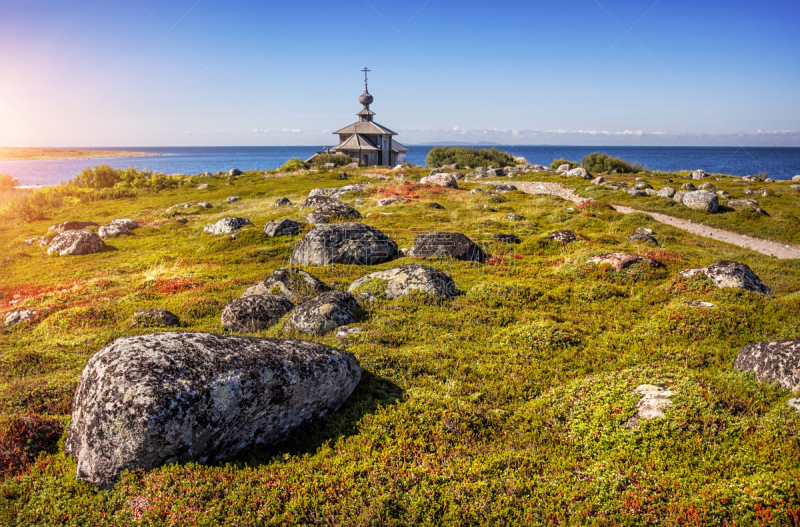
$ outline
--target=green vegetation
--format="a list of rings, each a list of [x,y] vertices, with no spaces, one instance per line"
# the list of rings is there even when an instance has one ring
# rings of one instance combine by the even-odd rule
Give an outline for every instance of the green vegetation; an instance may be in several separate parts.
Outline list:
[[[618,173],[636,173],[643,172],[647,169],[636,163],[632,165],[618,157],[611,157],[604,153],[594,152],[583,157],[581,161],[581,166],[590,172],[595,173],[605,172],[610,173],[614,171]]]
[[[6,174],[0,173],[0,191],[10,190],[20,184],[18,180]]]
[[[268,219],[304,217],[299,208],[277,211],[270,205],[281,196],[300,203],[312,189],[366,181],[363,170],[350,170],[348,182],[327,171],[289,177],[279,173],[247,172],[233,181],[220,175],[182,178],[177,188],[123,188],[127,195],[99,200],[64,199],[43,210],[48,220],[0,222],[0,316],[19,308],[37,310],[39,321],[0,331],[0,524],[7,525],[466,525],[793,525],[800,514],[800,415],[786,405],[792,393],[731,368],[736,352],[751,341],[800,338],[800,262],[775,259],[659,224],[644,214],[618,215],[608,202],[668,208],[669,199],[637,198],[571,179],[540,174],[516,177],[561,182],[598,201],[579,207],[556,198],[511,192],[500,197],[468,192],[478,186],[460,181],[458,190],[416,184],[428,171],[409,169],[406,183],[372,181],[369,192],[345,195],[345,202],[361,196],[362,221],[389,234],[402,248],[412,245],[416,232],[448,229],[468,235],[493,256],[486,265],[447,260],[425,261],[451,274],[462,294],[446,301],[423,295],[365,303],[361,332],[344,341],[331,334],[311,340],[350,350],[364,368],[361,384],[340,410],[296,431],[277,448],[251,451],[222,465],[183,464],[127,473],[112,491],[100,491],[75,479],[76,463],[62,454],[74,386],[89,356],[117,338],[159,330],[130,325],[132,313],[143,308],[166,308],[181,318],[181,331],[223,332],[219,317],[224,304],[284,264],[300,236],[266,239],[260,230]],[[89,219],[101,224],[120,217],[132,217],[142,226],[131,235],[108,240],[109,249],[94,255],[52,258],[24,239],[43,235],[53,222]],[[702,277],[682,278],[678,272],[722,259],[743,261],[776,292],[774,298],[714,286]],[[627,426],[640,398],[630,391],[644,383],[666,385],[676,393],[664,418]],[[759,200],[770,215],[758,220],[763,231],[788,229],[780,210],[797,214],[799,196],[784,183],[764,184],[772,194]],[[375,267],[335,265],[307,270],[338,289],[371,272],[420,260],[405,258]],[[663,270],[637,264],[620,273],[587,262],[592,255],[632,251],[659,260]],[[203,226],[228,215],[245,216],[254,223],[232,237],[202,234]],[[201,201],[215,203],[180,223],[161,216],[171,204]],[[661,248],[629,244],[627,239],[639,226],[654,229]],[[748,225],[736,211],[702,217],[728,228]],[[574,230],[580,239],[567,245],[547,241],[546,235],[557,228]],[[252,336],[309,338],[287,331],[282,323]],[[720,177],[713,183],[738,196],[747,185]],[[511,232],[523,240],[519,245],[497,243],[488,233]],[[408,196],[408,204],[377,207],[378,198]],[[688,307],[690,301],[713,302],[714,309]],[[233,193],[243,198],[234,205],[218,205]],[[526,217],[521,223],[506,220],[510,211]],[[633,175],[607,177],[634,184]],[[444,209],[425,207],[434,200]],[[658,188],[666,183],[647,177]]]
[[[331,163],[335,164],[339,166],[344,166],[355,162],[356,160],[345,154],[340,154],[316,154],[311,160],[311,164],[317,167],[321,167],[326,164]]]
[[[308,165],[301,159],[297,158],[293,158],[288,160],[285,164],[278,169],[280,171],[288,172],[307,169]]]
[[[436,147],[431,150],[426,158],[426,165],[429,167],[440,167],[451,164],[457,164],[461,167],[487,167],[491,166],[498,168],[509,166],[515,166],[517,163],[514,157],[506,152],[500,151],[495,148],[487,149],[477,149],[470,147]]]
[[[553,170],[555,170],[562,165],[566,164],[570,166],[570,169],[579,167],[579,163],[561,158],[559,159],[555,159],[550,165]]]

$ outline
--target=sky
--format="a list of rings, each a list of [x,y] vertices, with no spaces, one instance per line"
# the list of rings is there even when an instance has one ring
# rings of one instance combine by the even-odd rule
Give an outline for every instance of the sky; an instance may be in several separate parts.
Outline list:
[[[147,146],[332,145],[338,142],[331,133],[355,121],[363,86],[362,68],[368,67],[375,120],[398,133],[397,139],[405,145],[444,141],[569,145],[661,145],[800,146],[800,3],[796,0],[530,0],[526,2],[453,0],[350,0],[297,2],[196,0],[0,0],[0,146],[79,147]]]

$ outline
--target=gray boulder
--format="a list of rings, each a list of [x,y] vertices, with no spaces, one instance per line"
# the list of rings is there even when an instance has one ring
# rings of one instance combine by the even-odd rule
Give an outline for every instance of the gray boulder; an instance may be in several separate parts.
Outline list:
[[[497,169],[491,168],[493,169],[488,169],[487,173],[487,177],[502,177],[506,174],[503,168],[495,168]]]
[[[505,193],[518,190],[519,189],[515,186],[511,184],[506,183],[502,183],[494,186],[494,189],[499,193]]]
[[[440,270],[428,266],[416,264],[410,264],[383,271],[372,273],[354,281],[348,289],[348,293],[358,293],[360,289],[371,282],[376,282],[382,290],[383,294],[390,299],[395,299],[409,294],[414,291],[419,291],[441,297],[448,297],[457,295],[455,283],[450,275]]]
[[[313,207],[315,210],[306,216],[306,223],[313,224],[319,224],[328,222],[333,217],[360,219],[362,216],[356,209],[336,199],[322,196],[314,196],[305,200],[301,206],[301,209]]]
[[[320,225],[305,235],[297,244],[290,258],[290,263],[303,266],[312,265],[348,264],[353,265],[376,265],[395,258],[397,254],[397,244],[378,229],[356,222],[341,223]]]
[[[211,203],[207,202],[199,202],[195,204],[197,205],[197,206],[208,209],[209,208],[213,208],[213,206]]]
[[[487,257],[483,250],[465,235],[460,233],[446,232],[433,232],[420,235],[415,240],[413,251],[414,256],[420,258],[427,258],[436,256],[443,257],[451,257],[458,260],[467,261],[475,261],[483,263]]]
[[[209,184],[202,184],[197,187],[197,190],[202,190],[206,189],[211,188],[211,185]]]
[[[800,182],[800,175],[796,175],[792,177],[792,181],[795,182]]]
[[[303,223],[297,222],[287,219],[282,219],[280,220],[270,220],[265,226],[263,230],[265,235],[271,238],[294,235],[300,232]]]
[[[565,243],[569,243],[574,241],[578,239],[577,234],[572,231],[568,230],[558,230],[548,234],[547,238],[551,241],[557,241]]]
[[[682,204],[683,200],[683,197],[686,195],[687,191],[679,191],[674,194],[673,199],[676,203]]]
[[[605,178],[603,176],[599,176],[597,177],[591,181],[591,184],[596,185],[600,185],[605,182]]]
[[[64,450],[77,460],[77,478],[103,488],[111,488],[124,470],[151,469],[167,464],[188,462],[213,463],[226,459],[248,448],[270,446],[282,441],[293,429],[340,407],[360,381],[361,369],[356,359],[347,352],[312,342],[193,333],[164,332],[119,339],[102,349],[90,358],[83,371],[73,401],[73,412]]]
[[[282,317],[294,308],[293,304],[283,296],[277,295],[252,295],[234,299],[227,303],[222,312],[221,317],[222,325],[229,331],[245,333],[259,331],[271,327]]]
[[[117,225],[112,224],[101,226],[98,230],[98,235],[103,239],[114,238],[126,234],[130,234],[128,228],[123,225]]]
[[[738,207],[748,207],[753,209],[760,214],[766,214],[766,212],[762,209],[757,201],[752,199],[743,199],[739,200],[730,200],[725,204],[729,207],[737,208]]]
[[[718,187],[709,182],[708,182],[701,184],[698,188],[698,189],[703,190],[718,190]]]
[[[704,170],[698,169],[699,170],[694,170],[691,175],[692,180],[701,180],[705,178],[706,174]]]
[[[55,232],[59,233],[72,230],[80,230],[85,229],[88,227],[95,227],[100,226],[96,223],[91,221],[68,221],[53,225],[49,228],[47,232]]]
[[[641,181],[637,183],[636,183],[633,188],[640,190],[652,189],[653,188],[650,184],[645,181]]]
[[[235,168],[232,168],[228,173],[229,176],[232,177],[237,176],[242,174],[243,173],[239,170]]]
[[[162,309],[143,309],[135,312],[130,323],[133,325],[150,326],[154,325],[173,326],[179,325],[179,321],[178,317],[169,311]]]
[[[436,202],[428,202],[430,203],[426,203],[425,206],[426,208],[437,209],[444,209],[444,207],[438,203]]]
[[[479,178],[484,177],[488,177],[489,169],[485,167],[478,167],[473,171],[473,176]]]
[[[458,189],[458,179],[452,174],[439,173],[437,174],[432,174],[419,180],[421,184],[428,184],[446,188]]]
[[[640,233],[637,233],[628,238],[628,243],[643,243],[648,244],[654,246],[659,246],[658,242],[652,235]]]
[[[676,193],[676,189],[673,187],[663,187],[657,192],[657,196],[670,199],[674,197]]]
[[[308,272],[295,268],[282,268],[273,272],[262,282],[250,287],[243,293],[242,297],[256,295],[270,295],[281,294],[296,304],[312,298],[328,290],[326,285]]]
[[[104,242],[95,232],[85,230],[70,230],[59,233],[49,244],[47,251],[49,255],[57,255],[61,256],[70,255],[83,255],[96,253],[102,250],[105,246]]]
[[[556,173],[559,174],[565,174],[571,170],[571,166],[568,164],[562,164],[556,169]]]
[[[221,234],[230,233],[240,229],[247,225],[253,225],[247,218],[233,217],[228,217],[220,220],[213,224],[208,225],[204,228],[204,232],[211,234]]]
[[[566,177],[575,177],[580,178],[586,180],[590,180],[591,176],[586,169],[581,167],[577,167],[566,172]]]
[[[639,190],[634,188],[627,191],[627,193],[633,197],[643,197],[647,196],[647,193],[641,190]]]
[[[22,309],[16,310],[7,313],[4,318],[4,324],[6,328],[10,328],[16,325],[26,322],[36,320],[36,312],[32,310]]]
[[[334,290],[322,294],[313,299],[303,303],[295,309],[287,322],[287,326],[298,330],[308,335],[315,336],[324,335],[341,326],[356,322],[356,314],[359,308],[359,304],[351,294],[342,291]]]
[[[226,197],[226,202],[228,203],[232,203],[240,200],[242,199],[238,196],[231,196],[227,198]]]
[[[683,196],[682,204],[690,209],[697,210],[709,213],[717,213],[719,204],[718,196],[712,192],[701,190],[688,192]]]
[[[764,295],[772,295],[772,290],[745,264],[738,262],[721,260],[705,268],[694,269],[690,269],[680,272],[681,276],[688,277],[703,274],[708,278],[719,288],[739,288],[755,292]]]
[[[274,205],[274,208],[278,208],[286,206],[291,206],[292,204],[290,200],[284,197],[277,199]]]
[[[741,349],[736,358],[733,365],[735,369],[754,373],[758,380],[776,382],[786,389],[792,391],[800,390],[800,340],[786,340],[782,341],[757,342],[748,344]]]
[[[119,218],[111,221],[109,225],[115,225],[122,226],[129,230],[133,230],[138,228],[138,223],[132,219],[124,218]]]
[[[511,233],[493,233],[492,238],[497,241],[502,243],[515,244],[520,244],[522,240],[515,235]]]
[[[361,183],[353,185],[348,185],[336,188],[316,188],[311,190],[308,196],[310,198],[319,196],[324,197],[328,197],[337,200],[341,199],[346,192],[357,192],[365,190],[365,188]]]
[[[681,189],[685,191],[693,191],[697,190],[695,186],[692,183],[688,182],[681,185]]]
[[[657,196],[657,192],[655,190],[651,188],[648,188],[643,190],[647,196]]]

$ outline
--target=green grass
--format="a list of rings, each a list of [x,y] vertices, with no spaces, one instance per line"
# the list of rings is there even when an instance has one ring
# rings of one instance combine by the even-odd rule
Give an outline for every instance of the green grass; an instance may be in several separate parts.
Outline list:
[[[618,215],[604,201],[646,208],[660,202],[586,187],[586,182],[533,174],[529,179],[561,181],[600,201],[579,209],[557,198],[512,192],[501,198],[466,192],[477,186],[462,182],[460,191],[413,184],[427,173],[413,172],[408,185],[371,180],[359,175],[373,170],[353,170],[345,182],[333,171],[291,177],[251,171],[231,181],[221,176],[195,177],[178,189],[136,190],[131,198],[66,203],[39,222],[0,224],[0,315],[20,307],[40,310],[42,321],[0,332],[0,441],[7,471],[0,484],[0,523],[11,525],[487,525],[709,525],[792,525],[800,514],[800,416],[785,406],[792,394],[730,368],[738,349],[751,341],[800,338],[800,262],[778,260],[662,225],[643,214]],[[260,231],[268,219],[304,217],[297,207],[276,212],[271,205],[281,196],[300,203],[311,189],[370,181],[357,207],[365,220],[408,248],[419,230],[453,230],[468,235],[493,256],[489,265],[443,260],[426,262],[451,274],[462,294],[446,301],[423,295],[365,303],[360,332],[345,343],[331,335],[311,339],[352,351],[365,371],[360,385],[340,410],[294,432],[286,442],[270,450],[253,450],[225,464],[206,466],[193,463],[125,474],[113,491],[100,491],[74,479],[75,464],[53,440],[67,428],[72,394],[83,366],[93,353],[119,337],[158,331],[129,324],[134,310],[165,307],[181,318],[181,330],[223,332],[219,317],[224,304],[285,263],[300,236],[268,239]],[[103,222],[129,216],[143,225],[133,235],[109,240],[109,250],[94,255],[54,258],[22,240],[44,234],[50,224],[71,219]],[[722,258],[746,262],[775,292],[775,298],[712,287],[706,279],[678,277],[679,270],[706,265]],[[633,431],[621,425],[637,412],[631,390],[642,383],[668,384],[676,393],[664,419],[645,422]],[[619,274],[586,262],[591,256],[619,250],[646,254],[665,264],[663,270],[637,265]],[[369,272],[419,260],[405,258],[375,267],[332,266],[307,270],[342,289]],[[796,197],[778,183],[773,197],[758,199],[770,214],[759,229],[786,229],[778,210],[797,206]],[[202,234],[202,226],[229,215],[248,217],[254,224],[231,237]],[[175,203],[209,201],[215,208],[192,211],[184,224],[164,217],[164,210]],[[642,225],[654,229],[661,248],[628,244],[626,239]],[[557,229],[573,229],[582,239],[567,245],[546,241],[546,234]],[[749,227],[728,212],[703,218],[730,229]],[[490,240],[491,232],[514,232],[523,243],[509,246]],[[299,337],[279,324],[255,336]],[[409,203],[378,208],[377,198],[407,196]],[[686,307],[694,299],[717,304],[710,310]],[[506,220],[509,211],[524,215],[524,223]],[[431,200],[445,206],[441,211],[424,207]],[[234,193],[243,200],[220,206]],[[498,212],[480,212],[485,204]]]

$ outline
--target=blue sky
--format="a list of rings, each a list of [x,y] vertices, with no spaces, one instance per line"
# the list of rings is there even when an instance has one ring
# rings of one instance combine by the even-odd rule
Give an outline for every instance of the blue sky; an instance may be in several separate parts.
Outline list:
[[[505,144],[648,145],[800,145],[800,1],[577,0],[540,2],[409,0],[402,2],[354,1],[252,2],[121,0],[0,0],[0,146],[126,146],[335,144],[331,132],[354,121],[363,84],[361,68],[368,65],[377,121],[397,131],[401,142],[416,144],[432,141],[492,141]]]

